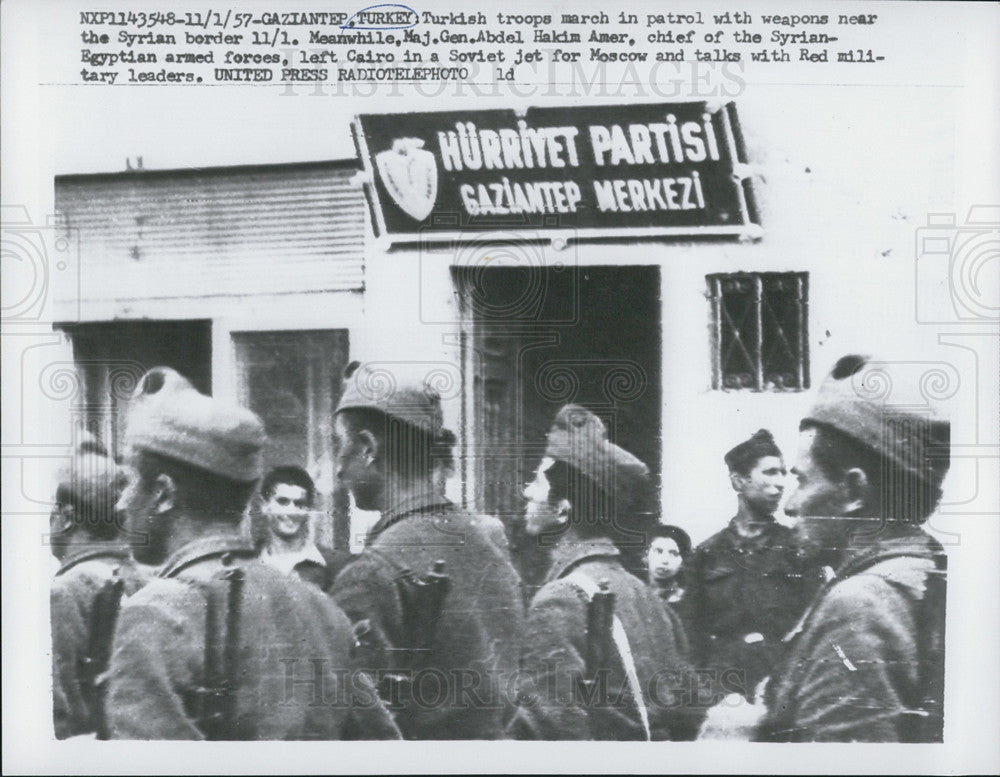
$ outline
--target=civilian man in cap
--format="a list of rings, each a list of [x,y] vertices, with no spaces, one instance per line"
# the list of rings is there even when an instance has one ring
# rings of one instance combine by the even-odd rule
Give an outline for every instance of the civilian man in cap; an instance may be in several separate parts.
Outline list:
[[[764,741],[827,741],[940,742],[942,738],[943,652],[945,605],[945,559],[941,545],[921,528],[940,500],[942,480],[949,467],[950,423],[936,414],[914,387],[884,363],[873,366],[865,356],[847,356],[840,359],[821,388],[813,408],[800,425],[800,453],[793,471],[799,483],[785,510],[800,517],[798,529],[831,567],[827,581],[788,638],[788,652],[771,679],[766,696],[768,713],[756,732]],[[876,396],[888,373],[895,406]]]
[[[352,628],[344,615],[315,587],[283,575],[256,559],[253,547],[241,533],[241,521],[261,473],[264,430],[260,420],[248,410],[204,396],[173,370],[156,368],[143,377],[128,415],[128,460],[137,475],[120,499],[136,558],[159,567],[158,577],[124,603],[120,614],[109,671],[108,712],[112,737],[134,739],[327,739],[399,736],[366,675],[351,671]]]
[[[451,439],[444,428],[439,394],[425,383],[402,381],[369,365],[351,364],[334,420],[337,474],[361,510],[381,510],[381,517],[369,534],[365,550],[337,577],[331,595],[355,623],[358,636],[369,665],[379,673],[382,692],[392,699],[403,735],[412,739],[496,739],[502,737],[511,704],[509,678],[516,672],[523,618],[519,579],[504,550],[495,542],[486,523],[444,499],[435,483],[435,459],[446,456]]]
[[[305,470],[292,464],[273,468],[263,479],[260,490],[263,503],[261,511],[266,527],[261,559],[282,573],[295,576],[326,591],[332,584],[337,574],[351,559],[349,551],[339,553],[329,548],[319,546],[313,541],[311,516],[316,497],[316,488],[313,480]]]
[[[769,431],[762,429],[724,455],[731,484],[737,495],[737,512],[725,528],[698,546],[687,565],[687,611],[693,655],[698,656],[699,668],[711,669],[715,689],[741,693],[749,699],[762,679],[768,676],[780,649],[781,640],[802,613],[813,585],[803,577],[792,530],[774,520],[783,493],[786,470],[780,451]]]
[[[127,544],[120,535],[121,528],[115,508],[118,497],[119,471],[102,445],[89,435],[76,449],[69,465],[60,475],[54,506],[50,514],[50,548],[60,565],[52,584],[50,594],[53,647],[54,732],[59,739],[92,733],[103,727],[101,691],[94,681],[101,668],[87,665],[99,657],[89,655],[91,647],[110,649],[113,633],[94,633],[95,628],[104,628],[94,617],[94,607],[100,591],[114,578],[121,578],[123,592],[128,595],[141,587],[145,577],[130,559]]]
[[[585,739],[620,740],[692,739],[699,720],[690,703],[693,690],[686,662],[686,641],[680,621],[638,577],[626,570],[620,546],[632,542],[642,548],[653,517],[637,509],[636,496],[645,493],[649,475],[647,465],[609,441],[603,421],[582,406],[568,405],[560,410],[547,437],[546,453],[527,491],[526,531],[540,542],[553,543],[550,570],[529,608],[519,708],[510,730],[514,738],[556,740]],[[614,617],[600,633],[589,626],[594,600],[614,595]],[[604,653],[600,666],[588,666],[596,652]]]

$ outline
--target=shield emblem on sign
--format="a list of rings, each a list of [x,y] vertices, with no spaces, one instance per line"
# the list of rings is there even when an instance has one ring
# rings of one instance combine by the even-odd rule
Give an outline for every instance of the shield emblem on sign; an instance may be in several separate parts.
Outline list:
[[[397,205],[406,213],[417,221],[422,221],[430,215],[436,200],[438,171],[434,154],[423,149],[424,141],[416,138],[402,138],[394,140],[392,148],[376,155],[375,160],[380,177],[387,191]]]

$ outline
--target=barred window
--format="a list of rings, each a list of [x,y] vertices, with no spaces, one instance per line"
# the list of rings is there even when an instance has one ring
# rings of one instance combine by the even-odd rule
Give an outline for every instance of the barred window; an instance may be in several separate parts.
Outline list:
[[[716,274],[707,276],[713,316],[712,347],[713,364],[712,389],[771,391],[800,390],[809,388],[808,337],[808,272],[754,273]]]

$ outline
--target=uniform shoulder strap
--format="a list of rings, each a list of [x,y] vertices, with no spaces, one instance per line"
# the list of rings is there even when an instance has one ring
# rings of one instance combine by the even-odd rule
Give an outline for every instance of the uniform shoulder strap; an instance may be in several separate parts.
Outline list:
[[[631,692],[635,701],[644,732],[646,741],[651,741],[651,733],[648,712],[637,673],[634,659],[625,629],[618,616],[614,615],[612,619],[612,636],[617,652],[622,663]],[[578,569],[563,578],[583,592],[589,601],[593,599],[600,589],[593,579]]]

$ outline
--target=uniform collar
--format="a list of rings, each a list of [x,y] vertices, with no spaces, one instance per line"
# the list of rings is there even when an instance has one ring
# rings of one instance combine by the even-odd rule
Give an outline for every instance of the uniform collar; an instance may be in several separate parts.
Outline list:
[[[737,545],[759,541],[774,532],[776,527],[782,526],[772,515],[770,521],[760,522],[763,527],[759,534],[751,537],[741,534],[736,526],[737,518],[735,515],[727,525],[725,535],[730,539],[733,544]]]
[[[815,595],[795,625],[783,638],[783,642],[789,642],[803,630],[808,619],[829,590],[843,580],[886,559],[896,556],[910,556],[929,559],[943,564],[944,551],[939,542],[928,534],[921,527],[910,524],[894,528],[887,533],[880,534],[874,542],[851,545],[846,550],[835,573],[830,567],[823,568],[827,580]]]
[[[69,553],[61,560],[56,576],[62,575],[73,567],[85,561],[101,558],[105,558],[123,561],[128,558],[128,551],[121,545],[100,545],[96,546],[90,545]]]
[[[421,513],[433,510],[448,510],[454,507],[452,503],[432,493],[414,494],[397,502],[383,512],[382,516],[369,533],[369,540],[373,539],[379,534],[400,520],[415,513]]]
[[[216,536],[197,539],[183,546],[168,557],[159,571],[158,576],[164,578],[173,577],[185,569],[200,562],[219,558],[227,554],[232,554],[244,557],[252,557],[256,555],[256,551],[249,540],[238,537],[220,537]]]
[[[836,578],[841,579],[850,574],[854,568],[868,566],[884,556],[905,555],[933,559],[939,554],[943,555],[943,549],[938,542],[920,527],[912,524],[906,524],[881,529],[871,542],[853,543],[847,548],[838,566]]]
[[[569,573],[573,567],[585,560],[593,558],[620,558],[620,552],[611,539],[605,538],[599,538],[582,541],[574,541],[563,538],[553,547],[550,567],[545,579],[547,583],[562,577]]]

